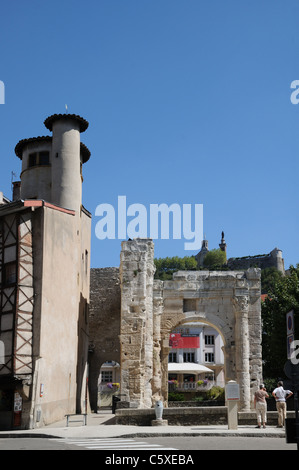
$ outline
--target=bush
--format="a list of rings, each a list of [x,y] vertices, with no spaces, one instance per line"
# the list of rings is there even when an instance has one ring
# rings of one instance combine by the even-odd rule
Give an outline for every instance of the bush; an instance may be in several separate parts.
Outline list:
[[[199,395],[193,398],[195,399],[192,399],[196,402],[201,402],[206,400],[204,399],[206,399],[204,395]]]
[[[277,380],[275,379],[270,378],[266,378],[265,380],[264,378],[264,384],[267,391],[270,396],[272,392],[277,386]]]
[[[184,394],[177,393],[173,392],[169,392],[168,397],[168,401],[185,401]]]
[[[224,400],[225,396],[225,389],[219,386],[214,386],[209,390],[207,390],[206,395],[207,395],[207,399],[214,400]]]

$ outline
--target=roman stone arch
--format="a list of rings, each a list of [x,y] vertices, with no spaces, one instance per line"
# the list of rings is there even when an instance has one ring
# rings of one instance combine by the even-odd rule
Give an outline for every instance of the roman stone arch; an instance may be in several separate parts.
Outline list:
[[[173,330],[179,327],[184,327],[184,325],[189,325],[191,322],[193,327],[197,323],[205,326],[209,326],[218,332],[221,337],[223,343],[222,350],[224,354],[224,372],[225,370],[225,354],[226,338],[223,333],[222,329],[215,323],[210,322],[212,321],[206,319],[205,316],[200,314],[201,313],[190,311],[192,312],[186,312],[183,320],[179,321],[179,323],[172,325],[170,330],[168,334],[172,334]],[[163,352],[162,350],[162,355],[167,355],[171,349],[171,347],[167,348],[165,347]],[[165,378],[167,378],[167,369],[166,371]],[[210,364],[206,366],[210,369]],[[166,390],[167,392],[168,388],[167,386]]]
[[[189,311],[179,315],[172,315],[171,321],[167,315],[165,315],[166,320],[164,325],[164,319],[162,314],[161,341],[162,346],[161,351],[162,374],[161,387],[163,399],[167,401],[168,395],[168,387],[167,383],[168,375],[168,357],[170,349],[169,344],[169,336],[172,330],[179,325],[190,322],[197,322],[206,324],[211,326],[219,332],[223,340],[224,366],[226,381],[230,380],[232,378],[231,369],[231,362],[233,358],[231,356],[232,349],[230,345],[233,344],[233,329],[218,316],[212,313],[208,315],[195,311]]]
[[[134,239],[122,243],[120,270],[121,297],[120,336],[121,392],[129,406],[140,408],[152,407],[157,399],[162,399],[167,407],[168,383],[168,369],[169,334],[176,325],[193,319],[210,324],[220,331],[224,340],[225,370],[226,381],[236,380],[240,387],[239,410],[249,410],[253,390],[262,380],[260,277],[260,269],[253,268],[243,271],[181,271],[174,274],[171,281],[154,280],[154,245],[151,239]]]

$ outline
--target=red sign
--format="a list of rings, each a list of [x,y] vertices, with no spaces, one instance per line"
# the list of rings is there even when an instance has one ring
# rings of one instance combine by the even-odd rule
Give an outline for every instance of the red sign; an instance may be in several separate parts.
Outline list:
[[[182,335],[179,333],[174,333],[170,334],[169,342],[169,346],[174,349],[193,348],[199,348],[199,335]]]

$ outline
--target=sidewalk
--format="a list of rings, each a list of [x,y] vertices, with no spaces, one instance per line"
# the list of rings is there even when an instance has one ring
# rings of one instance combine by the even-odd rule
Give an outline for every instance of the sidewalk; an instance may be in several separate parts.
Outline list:
[[[174,436],[232,436],[255,437],[262,437],[285,438],[285,429],[272,426],[260,429],[253,426],[239,426],[237,430],[229,430],[227,425],[196,426],[134,426],[118,425],[112,424],[114,416],[110,411],[87,415],[87,426],[80,422],[74,422],[78,418],[74,417],[70,418],[69,426],[67,427],[66,419],[41,428],[29,430],[0,431],[0,438],[24,437],[67,438],[92,438],[135,437]]]

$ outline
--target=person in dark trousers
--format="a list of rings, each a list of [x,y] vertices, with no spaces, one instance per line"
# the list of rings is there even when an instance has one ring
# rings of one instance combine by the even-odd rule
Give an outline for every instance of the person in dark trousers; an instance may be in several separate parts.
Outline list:
[[[279,381],[277,385],[277,386],[272,393],[276,401],[276,407],[278,414],[278,427],[284,427],[285,423],[287,406],[286,408],[286,400],[293,395],[293,392],[289,390],[285,390],[283,387],[283,382]]]

